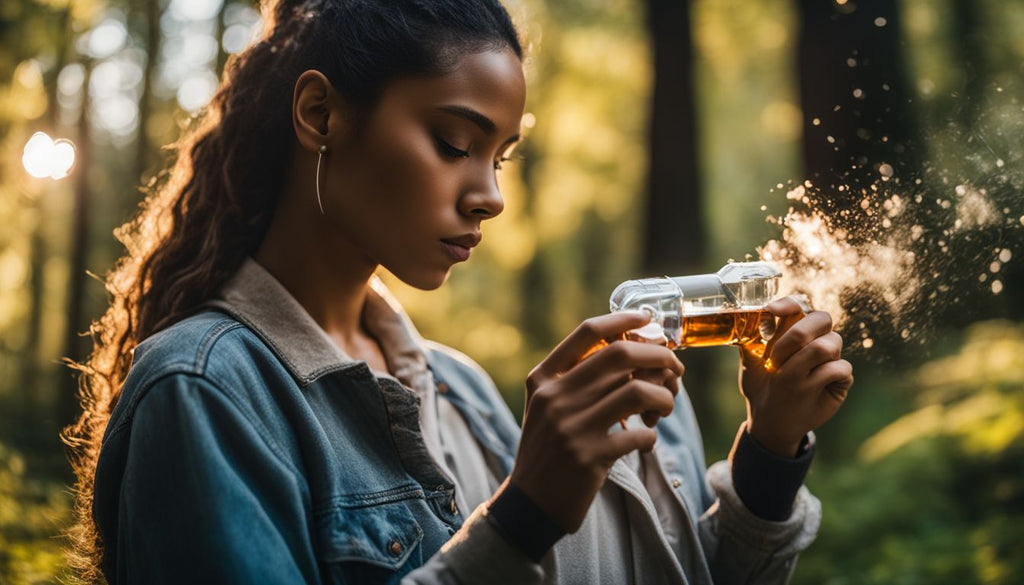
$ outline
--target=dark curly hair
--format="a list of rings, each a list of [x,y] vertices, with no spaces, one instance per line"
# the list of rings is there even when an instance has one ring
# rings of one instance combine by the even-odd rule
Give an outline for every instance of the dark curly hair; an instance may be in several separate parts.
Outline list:
[[[76,522],[70,533],[69,563],[85,583],[103,581],[100,565],[104,549],[92,515],[95,470],[103,435],[139,341],[192,314],[223,285],[257,247],[268,228],[296,143],[291,116],[294,83],[304,70],[319,69],[359,113],[368,114],[389,82],[402,76],[441,74],[453,67],[461,55],[478,51],[511,49],[522,60],[522,47],[508,13],[498,0],[268,0],[261,7],[265,25],[260,40],[228,62],[219,88],[206,109],[170,148],[174,159],[151,186],[135,217],[113,232],[127,250],[105,278],[112,304],[90,328],[94,348],[86,362],[71,364],[79,373],[80,419],[62,432],[76,476]]]

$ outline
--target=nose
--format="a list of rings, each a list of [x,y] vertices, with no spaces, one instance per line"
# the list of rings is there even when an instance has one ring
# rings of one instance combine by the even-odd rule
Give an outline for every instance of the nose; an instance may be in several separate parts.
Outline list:
[[[490,219],[500,214],[504,208],[504,203],[495,177],[492,172],[490,177],[480,182],[476,187],[469,190],[461,197],[458,204],[459,212],[464,215],[482,219]]]

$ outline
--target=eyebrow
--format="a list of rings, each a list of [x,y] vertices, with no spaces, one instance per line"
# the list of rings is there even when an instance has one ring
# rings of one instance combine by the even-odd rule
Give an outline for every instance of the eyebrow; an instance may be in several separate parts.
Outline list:
[[[446,105],[436,108],[440,111],[471,121],[481,128],[486,135],[493,135],[497,130],[496,124],[490,118],[471,108],[457,105]],[[512,143],[521,139],[518,133],[508,139],[505,143]]]

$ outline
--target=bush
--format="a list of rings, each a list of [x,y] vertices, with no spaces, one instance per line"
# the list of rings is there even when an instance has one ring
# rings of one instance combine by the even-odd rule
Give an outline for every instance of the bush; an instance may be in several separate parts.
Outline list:
[[[916,409],[876,432],[846,464],[820,469],[809,480],[810,487],[823,501],[824,519],[818,542],[804,555],[793,583],[845,585],[859,584],[1024,583],[1024,559],[1020,547],[1024,540],[1024,328],[1000,321],[973,325],[958,353],[926,364],[899,384],[910,382],[917,397]]]
[[[60,481],[31,478],[25,457],[0,442],[0,583],[15,585],[57,582],[58,576],[67,572],[63,551],[64,540],[60,536],[71,520],[71,496]]]

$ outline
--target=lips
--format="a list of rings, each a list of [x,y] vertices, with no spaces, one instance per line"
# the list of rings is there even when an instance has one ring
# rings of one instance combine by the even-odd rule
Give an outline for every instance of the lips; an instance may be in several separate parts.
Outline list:
[[[454,238],[442,239],[443,242],[452,244],[466,248],[472,248],[479,244],[482,237],[480,233],[471,233]]]
[[[480,243],[481,235],[477,233],[468,234],[454,238],[450,238],[441,240],[442,245],[446,252],[454,261],[459,262],[467,260],[470,256],[471,248]]]

